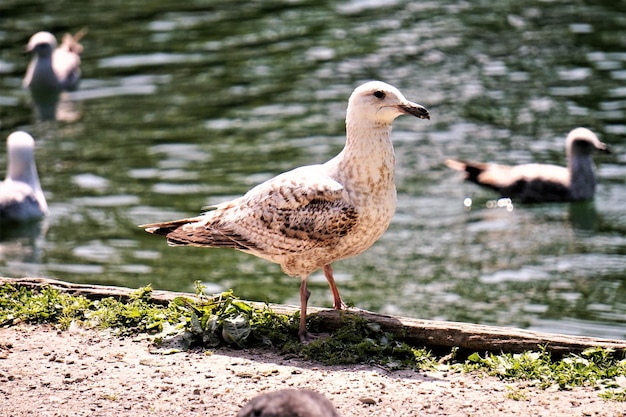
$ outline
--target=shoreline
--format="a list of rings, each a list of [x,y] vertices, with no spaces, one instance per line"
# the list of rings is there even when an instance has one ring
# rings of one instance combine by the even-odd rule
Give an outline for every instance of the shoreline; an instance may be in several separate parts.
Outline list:
[[[159,354],[145,334],[132,338],[119,338],[100,331],[79,328],[61,332],[49,325],[19,325],[0,329],[0,416],[117,416],[235,416],[244,403],[261,393],[286,388],[307,388],[322,393],[335,405],[342,416],[514,416],[527,415],[556,416],[595,416],[624,417],[626,408],[623,402],[607,401],[598,397],[598,390],[587,386],[564,390],[538,388],[530,381],[509,382],[477,372],[463,374],[458,372],[410,370],[389,371],[373,365],[328,366],[296,358],[285,357],[266,349],[241,349],[220,348],[215,350],[194,349],[170,355]]]

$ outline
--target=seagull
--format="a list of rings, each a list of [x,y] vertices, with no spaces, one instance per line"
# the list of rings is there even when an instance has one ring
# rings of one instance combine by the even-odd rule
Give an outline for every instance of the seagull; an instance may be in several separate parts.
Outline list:
[[[54,120],[57,101],[58,102],[61,91],[72,91],[77,88],[81,73],[80,66],[81,61],[80,56],[84,47],[78,42],[87,31],[83,29],[73,36],[69,33],[64,35],[61,45],[57,48],[56,38],[51,33],[43,31],[32,35],[24,51],[34,54],[23,81],[23,86],[29,89],[40,117],[45,120]]]
[[[239,412],[236,417],[340,417],[333,404],[324,396],[314,391],[302,389],[298,390],[294,389],[284,389],[263,394],[256,397],[249,401]]]
[[[287,275],[300,278],[300,317],[299,338],[304,344],[315,338],[306,331],[306,310],[310,293],[307,289],[307,276],[322,267],[331,290],[335,309],[347,308],[340,296],[333,277],[332,262],[358,255],[370,247],[384,232],[390,224],[396,208],[396,190],[394,182],[395,156],[390,136],[393,122],[398,116],[406,114],[425,119],[430,119],[428,110],[422,106],[407,100],[397,88],[380,81],[370,81],[356,88],[349,98],[346,119],[346,145],[339,154],[324,164],[305,166],[281,174],[258,185],[239,198],[210,207],[210,211],[195,217],[140,226],[150,233],[166,236],[170,246],[183,245],[230,248],[245,252],[278,264]]]
[[[602,143],[593,132],[586,128],[579,127],[570,131],[566,139],[567,167],[545,164],[526,164],[511,166],[492,163],[486,163],[449,159],[445,162],[448,167],[460,171],[464,171],[466,180],[497,191],[501,196],[519,200],[524,203],[561,202],[590,200],[594,197],[596,182],[593,162],[591,157],[592,151],[597,150],[609,153],[610,151],[606,144]]]
[[[34,158],[34,139],[27,133],[20,130],[11,134],[7,139],[8,161],[7,175],[5,180],[0,183],[0,222],[24,222],[44,218],[48,212],[47,202],[40,185]]]

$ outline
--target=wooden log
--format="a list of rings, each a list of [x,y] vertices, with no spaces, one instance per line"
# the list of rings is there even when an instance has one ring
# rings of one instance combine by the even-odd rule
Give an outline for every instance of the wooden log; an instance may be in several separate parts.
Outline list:
[[[587,348],[598,347],[626,350],[626,341],[531,331],[522,329],[455,322],[426,320],[379,314],[357,309],[342,311],[310,307],[309,314],[318,314],[322,319],[324,330],[331,332],[341,326],[343,314],[356,314],[372,322],[378,323],[382,329],[413,346],[423,346],[433,349],[449,349],[455,347],[468,351],[487,352],[506,352],[515,353],[537,349],[541,346],[553,354],[579,353]],[[89,299],[101,299],[107,297],[112,297],[126,302],[136,290],[122,287],[79,284],[44,278],[10,278],[0,277],[0,285],[8,284],[36,289],[48,286],[73,295],[81,295]],[[157,304],[165,305],[178,296],[198,300],[195,294],[154,290],[151,295],[151,301]],[[260,308],[269,307],[274,313],[291,315],[300,310],[298,306],[249,302],[253,306]]]
[[[54,279],[37,277],[14,278],[0,277],[0,285],[10,284],[16,286],[21,286],[33,289],[40,289],[44,287],[50,287],[66,293],[78,296],[83,296],[91,300],[97,300],[109,297],[117,299],[124,302],[128,301],[137,290],[124,287],[83,284],[72,283]],[[150,301],[155,304],[162,305],[166,305],[177,297],[186,297],[195,300],[200,300],[194,294],[156,290],[152,290]]]

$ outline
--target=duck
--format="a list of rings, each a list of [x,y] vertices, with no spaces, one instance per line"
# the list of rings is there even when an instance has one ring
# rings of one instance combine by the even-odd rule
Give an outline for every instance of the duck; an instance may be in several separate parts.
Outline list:
[[[585,127],[578,127],[571,130],[566,137],[566,146],[567,166],[534,163],[515,165],[506,165],[454,159],[446,159],[445,164],[451,169],[464,172],[465,180],[496,191],[502,197],[526,203],[539,203],[585,201],[592,200],[595,194],[596,184],[595,170],[592,155],[596,151],[610,153],[608,146],[599,140],[595,133]]]
[[[147,232],[166,237],[169,245],[236,249],[280,265],[287,275],[300,278],[300,319],[298,335],[303,344],[317,338],[306,330],[306,312],[310,292],[307,288],[307,277],[319,269],[323,270],[333,296],[333,307],[338,310],[347,308],[337,289],[331,264],[336,261],[359,255],[370,247],[387,230],[395,211],[397,198],[394,180],[395,156],[391,138],[392,122],[402,114],[428,120],[431,116],[425,107],[410,101],[395,87],[381,81],[371,81],[358,86],[349,97],[346,115],[346,142],[342,151],[326,163],[299,167],[270,179],[254,187],[241,197],[213,206],[206,212],[196,217],[141,225]]]

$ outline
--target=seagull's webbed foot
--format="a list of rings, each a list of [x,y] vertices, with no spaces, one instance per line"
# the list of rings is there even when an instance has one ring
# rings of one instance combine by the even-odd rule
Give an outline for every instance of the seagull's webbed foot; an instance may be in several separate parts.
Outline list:
[[[329,333],[313,333],[309,332],[305,330],[304,332],[300,331],[298,335],[301,342],[301,343],[305,345],[317,340],[323,339],[329,337]]]

